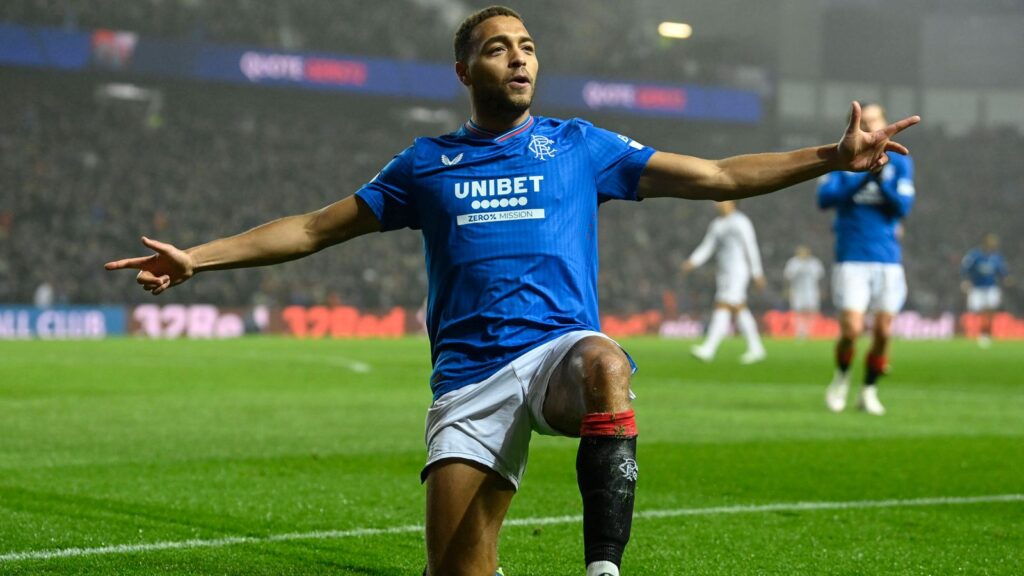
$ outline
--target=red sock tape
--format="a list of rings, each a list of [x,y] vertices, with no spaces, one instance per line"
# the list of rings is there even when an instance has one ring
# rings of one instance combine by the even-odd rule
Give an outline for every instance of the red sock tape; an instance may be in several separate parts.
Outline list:
[[[586,414],[583,418],[580,431],[580,437],[615,437],[630,438],[638,435],[633,409],[617,413],[596,413]]]
[[[866,363],[869,369],[877,373],[884,373],[888,363],[886,356],[880,356],[868,355]]]

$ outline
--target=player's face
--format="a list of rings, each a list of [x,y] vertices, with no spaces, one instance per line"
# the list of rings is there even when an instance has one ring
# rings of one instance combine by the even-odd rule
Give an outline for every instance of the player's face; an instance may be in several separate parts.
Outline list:
[[[868,105],[862,109],[861,126],[864,131],[873,132],[881,129],[885,127],[887,123],[885,118],[883,109],[879,106],[875,105]]]
[[[728,215],[734,211],[736,206],[735,202],[727,200],[728,201],[722,201],[715,204],[716,209],[720,215],[724,216]]]
[[[505,16],[495,16],[479,24],[473,31],[474,49],[469,58],[464,73],[460,77],[464,83],[471,86],[474,103],[481,111],[492,115],[517,117],[529,109],[533,98],[538,68],[535,44],[522,22],[516,18]]]
[[[984,247],[986,251],[992,252],[998,249],[998,238],[995,234],[990,234],[985,236],[984,243]]]

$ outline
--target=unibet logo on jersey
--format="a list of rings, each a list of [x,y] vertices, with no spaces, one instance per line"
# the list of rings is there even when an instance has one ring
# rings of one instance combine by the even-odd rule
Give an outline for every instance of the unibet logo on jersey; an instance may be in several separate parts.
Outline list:
[[[468,207],[475,211],[492,209],[524,207],[529,203],[528,192],[539,193],[541,189],[542,175],[508,178],[500,178],[459,182],[454,184],[454,196],[459,199],[472,199]],[[483,214],[459,214],[456,221],[458,225],[494,222],[522,219],[536,219],[546,217],[543,208],[534,210],[516,210],[505,212],[490,212]]]

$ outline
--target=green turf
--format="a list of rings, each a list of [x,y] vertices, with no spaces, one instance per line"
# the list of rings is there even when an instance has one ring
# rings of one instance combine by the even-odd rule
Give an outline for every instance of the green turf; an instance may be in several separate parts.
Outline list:
[[[0,555],[71,548],[297,534],[299,539],[168,550],[0,560],[0,574],[418,574],[423,564],[422,535],[413,528],[382,535],[314,537],[309,532],[421,525],[424,493],[418,482],[429,363],[426,341],[315,341],[244,339],[231,341],[0,342]],[[769,361],[757,366],[738,366],[739,342],[728,342],[714,364],[702,365],[684,354],[690,342],[638,338],[624,342],[642,368],[634,381],[640,430],[638,512],[802,502],[846,502],[1024,494],[1024,343],[1001,343],[982,351],[971,342],[897,342],[880,394],[890,412],[880,419],[852,411],[834,416],[823,408],[823,390],[832,373],[830,342],[769,342]],[[814,510],[792,509],[637,518],[623,568],[625,575],[858,574],[1024,574],[1024,500],[985,503]],[[580,526],[575,523],[544,523],[536,519],[580,513],[574,478],[575,442],[535,436],[528,474],[508,516],[528,521],[503,530],[502,561],[508,575],[582,575]]]

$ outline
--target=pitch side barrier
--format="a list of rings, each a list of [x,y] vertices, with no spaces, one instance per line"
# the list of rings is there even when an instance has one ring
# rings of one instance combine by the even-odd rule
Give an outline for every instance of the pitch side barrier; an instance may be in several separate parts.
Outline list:
[[[46,308],[39,308],[28,306],[0,306],[0,340],[21,339],[98,339],[126,334],[126,308],[109,306],[94,307],[76,306],[62,306]]]
[[[174,77],[180,79],[358,93],[411,99],[463,103],[465,91],[455,77],[450,63],[419,62],[324,53],[288,52],[179,39],[147,38],[128,31],[100,30],[71,30],[0,23],[0,65],[79,71],[97,70],[109,75]],[[632,115],[680,118],[742,124],[757,124],[763,117],[762,97],[755,91],[718,86],[650,83],[545,73],[543,90],[536,97],[539,106],[582,112],[601,110]]]
[[[47,308],[14,305],[0,307],[0,340],[29,339],[99,339],[115,336],[128,336],[159,339],[217,339],[236,338],[251,334],[268,334],[310,339],[341,338],[392,338],[425,334],[424,311],[397,307],[383,311],[365,311],[351,306],[221,307],[210,305],[146,304],[132,307],[104,306],[62,306]],[[704,334],[706,319],[700,316],[667,317],[660,311],[652,310],[630,315],[606,315],[602,317],[602,330],[613,337],[656,335],[667,338],[698,338]],[[909,310],[897,316],[893,326],[895,336],[902,339],[943,340],[961,336],[972,338],[979,334],[981,318],[973,314],[956,315],[949,313],[930,318]],[[794,338],[796,331],[796,316],[790,311],[771,310],[760,315],[759,322],[765,336],[781,339]],[[993,320],[993,337],[997,339],[1024,339],[1024,319],[1000,312]],[[810,321],[809,338],[834,339],[840,328],[835,318],[819,315]]]

